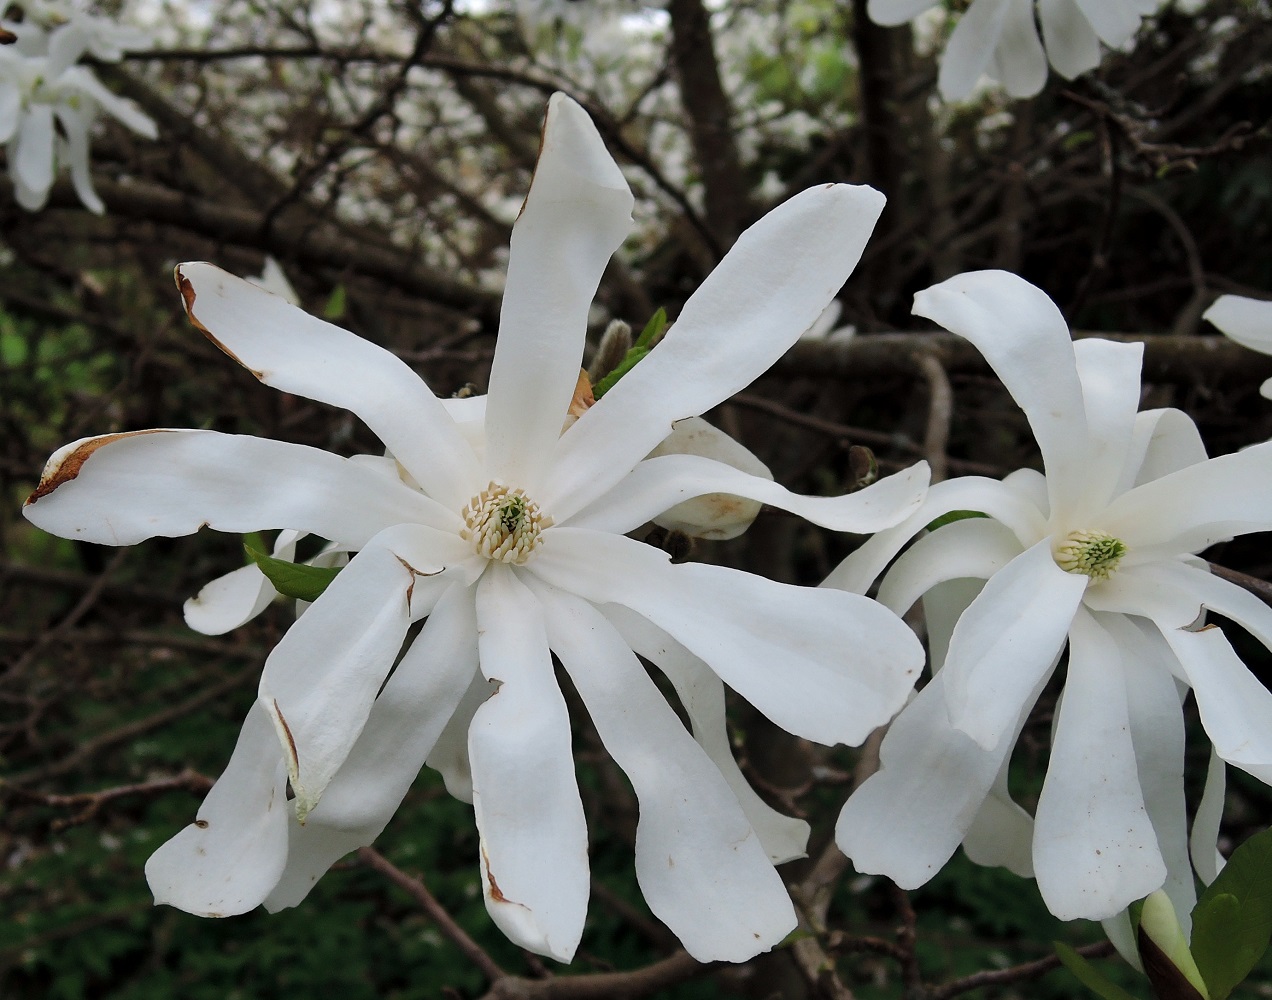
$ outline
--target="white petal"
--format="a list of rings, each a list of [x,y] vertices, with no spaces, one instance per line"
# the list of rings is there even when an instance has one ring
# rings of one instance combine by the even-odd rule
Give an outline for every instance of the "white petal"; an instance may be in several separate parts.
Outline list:
[[[1202,601],[1191,584],[1196,576],[1207,576],[1177,560],[1156,560],[1151,562],[1121,567],[1106,580],[1090,585],[1083,601],[1090,610],[1136,615],[1150,618],[1164,628],[1180,628],[1192,624],[1201,612]]]
[[[820,585],[863,594],[908,541],[937,518],[954,511],[966,510],[982,512],[1009,528],[1022,543],[1022,547],[1033,544],[1045,533],[1046,521],[1039,509],[1017,490],[1005,483],[985,478],[968,476],[944,481],[931,486],[923,504],[916,512],[895,527],[878,532],[852,553]]]
[[[11,156],[10,167],[15,177],[33,193],[38,195],[42,203],[54,180],[54,141],[55,137],[52,106],[38,103],[29,107],[26,115],[21,120],[16,137],[17,147],[16,156]]]
[[[395,484],[353,462],[313,448],[259,438],[194,430],[157,430],[91,437],[66,445],[49,459],[37,488],[23,508],[28,520],[52,534],[101,544],[129,545],[151,537],[188,535],[205,526],[232,534],[289,527],[358,548],[390,524],[415,523],[457,528],[459,518],[403,484]]]
[[[880,747],[880,770],[865,781],[847,801],[838,819],[835,840],[859,872],[886,875],[906,890],[925,884],[948,861],[970,828],[1015,740],[1001,739],[996,750],[986,751],[949,724],[941,671],[893,721]]]
[[[1203,885],[1209,886],[1216,879],[1226,862],[1216,847],[1222,820],[1225,795],[1226,778],[1224,761],[1212,747],[1202,797],[1198,804],[1189,843],[1190,853],[1194,868]]]
[[[923,609],[927,635],[931,670],[934,675],[943,665],[948,652],[949,641],[958,619],[981,591],[984,585],[984,579],[952,579],[935,585],[923,595]]]
[[[1266,354],[1272,354],[1272,301],[1263,301],[1235,295],[1222,295],[1203,314],[1202,318],[1209,321],[1235,342],[1250,349]]]
[[[936,0],[869,0],[868,9],[868,17],[877,24],[888,26],[898,25],[907,22],[935,5]]]
[[[424,763],[440,773],[449,794],[463,802],[473,804],[472,773],[468,750],[468,735],[472,720],[480,707],[496,689],[479,671],[474,677]]]
[[[47,41],[47,59],[44,69],[48,82],[54,82],[78,61],[88,47],[90,39],[88,32],[80,25],[72,22],[61,25],[49,33]]]
[[[1037,9],[1048,58],[1051,64],[1061,75],[1070,80],[1097,66],[1101,58],[1099,39],[1089,22],[1079,9],[1075,0],[1039,0]]]
[[[1123,540],[1132,551],[1152,547],[1151,551],[1174,554],[1198,552],[1217,541],[1250,532],[1272,529],[1272,491],[1267,487],[1272,480],[1272,442],[1266,442],[1244,450],[1196,464],[1144,484],[1112,501],[1096,526]]]
[[[992,576],[956,625],[942,672],[952,724],[988,750],[993,748],[1012,726],[1028,695],[1055,665],[1087,582],[1087,577],[1062,571],[1052,558],[1049,538],[1042,540]]]
[[[770,367],[816,319],[853,271],[883,206],[884,197],[869,187],[838,184],[809,189],[784,202],[743,233],[718,266],[691,297],[661,343],[564,433],[558,445],[559,462],[543,504],[560,522],[611,488],[669,433],[677,420],[700,414],[739,391]]]
[[[6,81],[0,88],[0,142],[8,142],[17,131],[22,111],[20,90]]]
[[[972,4],[961,16],[941,58],[938,80],[941,95],[945,101],[958,101],[968,97],[981,77],[989,71],[994,52],[1000,41],[1008,13],[1008,6],[1017,0],[973,0]]]
[[[1013,274],[1001,271],[981,271],[959,275],[915,295],[914,313],[930,319],[973,342],[1027,416],[1043,456],[1053,516],[1061,519],[1077,507],[1085,486],[1088,439],[1083,395],[1068,327],[1060,311],[1044,292]]]
[[[69,163],[73,185],[80,200],[91,211],[99,215],[104,214],[105,206],[93,187],[89,159],[90,154],[89,131],[91,123],[86,113],[59,106],[56,113],[66,139],[65,158]]]
[[[1115,495],[1119,495],[1137,486],[1206,460],[1208,456],[1195,424],[1188,415],[1177,409],[1164,408],[1140,412],[1137,416],[1127,460]]]
[[[1008,785],[1009,760],[1004,760],[993,785],[971,825],[964,836],[963,846],[968,858],[978,865],[1004,867],[1020,877],[1034,878],[1032,851],[1034,819],[1011,798]]]
[[[1127,464],[1134,435],[1141,388],[1140,378],[1143,350],[1142,343],[1119,343],[1090,337],[1073,345],[1079,379],[1081,383],[1090,445],[1086,455],[1080,506],[1071,513],[1071,524],[1079,524],[1092,514],[1103,509],[1115,494],[1123,469]]]
[[[228,765],[199,808],[195,822],[160,847],[145,865],[146,876],[157,904],[169,904],[190,913],[205,916],[227,916],[247,912],[261,903],[275,887],[287,860],[289,816],[293,813],[286,796],[287,773],[269,717],[258,705],[252,705]]]
[[[851,494],[837,497],[800,496],[770,480],[752,475],[718,461],[696,455],[666,455],[643,461],[612,490],[566,522],[571,526],[624,534],[688,499],[713,494],[721,496],[718,505],[723,511],[728,503],[740,504],[740,497],[786,510],[829,529],[866,534],[894,525],[918,508],[927,490],[930,469],[923,462]]]
[[[398,526],[379,535],[340,572],[309,610],[292,626],[267,659],[260,684],[258,700],[273,719],[285,754],[297,805],[297,816],[303,823],[360,735],[372,704],[398,654],[411,621],[429,610],[440,594],[434,592],[427,608],[418,608],[426,590],[450,585],[438,579],[444,566],[420,563],[411,549],[412,535],[425,530],[414,526]]]
[[[394,354],[343,329],[309,315],[281,298],[206,262],[180,264],[175,273],[191,322],[232,358],[267,385],[352,411],[370,427],[428,494],[456,512],[468,501],[480,476],[474,455],[441,404],[421,378]]]
[[[878,600],[896,613],[903,614],[935,585],[954,579],[988,579],[1022,553],[1022,549],[1014,534],[997,522],[986,518],[971,518],[945,525],[919,539],[889,570],[881,583]]]
[[[1062,919],[1104,919],[1162,885],[1167,873],[1143,799],[1129,727],[1127,696],[1119,644],[1085,611],[1080,609],[1073,622],[1068,671],[1047,773],[1035,817],[1034,865],[1039,888],[1050,911]]]
[[[270,912],[299,904],[330,866],[350,851],[371,844],[392,818],[477,671],[477,636],[473,589],[457,584],[446,591],[372,706],[364,729],[304,825],[292,820],[287,867],[265,905]]]
[[[595,608],[575,596],[541,585],[535,587],[545,608],[549,642],[572,679],[607,750],[629,778],[639,802],[636,853],[637,878],[649,909],[677,935],[686,949],[696,960],[744,962],[779,943],[797,924],[788,893],[734,795],[716,767],[690,735],[622,639]]]
[[[257,565],[249,564],[211,581],[183,605],[184,618],[190,628],[207,635],[219,635],[230,631],[253,619],[263,611],[277,595],[276,590]],[[301,533],[288,530],[279,533],[272,550],[273,557],[287,561],[294,561],[296,544]]]
[[[542,614],[537,602],[506,566],[493,564],[480,581],[477,597],[478,636],[482,671],[499,689],[478,709],[470,728],[469,744],[476,820],[481,840],[481,876],[486,908],[498,926],[516,945],[569,962],[582,934],[590,886],[586,826],[574,773],[568,713],[553,671]]]
[[[86,96],[91,104],[99,106],[135,133],[150,139],[156,139],[158,134],[155,122],[132,101],[119,96],[104,86],[87,67],[76,66],[63,75],[64,93],[68,90],[78,91],[82,98]],[[91,108],[92,114],[85,113],[86,120],[96,115],[96,108]]]
[[[1037,32],[1034,19],[1034,0],[1011,0],[1007,5],[1001,33],[993,55],[993,76],[999,80],[1010,95],[1017,98],[1033,97],[1041,91],[1046,82],[1048,69],[1046,56]]]
[[[620,605],[608,605],[603,609],[606,616],[634,651],[657,665],[672,684],[690,722],[694,738],[717,767],[737,798],[750,824],[760,838],[771,861],[777,864],[805,856],[810,829],[805,821],[784,815],[771,807],[756,793],[739,768],[729,741],[723,683],[705,663],[644,618]]]
[[[1138,30],[1141,16],[1132,5],[1118,0],[1076,0],[1078,6],[1102,41],[1111,47],[1119,47],[1132,38]]]
[[[1203,725],[1220,757],[1264,782],[1272,784],[1272,695],[1239,659],[1220,629],[1210,626],[1199,632],[1171,629],[1162,633],[1177,656],[1192,685]]]
[[[692,563],[671,565],[665,553],[624,537],[570,528],[552,528],[529,568],[547,582],[598,603],[618,603],[643,615],[708,664],[729,685],[775,723],[795,735],[826,744],[860,742],[901,707],[922,666],[923,653],[912,632],[897,617],[873,601],[840,591],[790,586],[724,567]]]
[[[529,193],[514,226],[496,350],[490,376],[486,427],[489,472],[498,481],[517,484],[534,495],[552,455],[577,381],[587,329],[588,312],[605,266],[631,229],[634,198],[587,113],[571,99],[558,92],[550,98],[538,162]]]

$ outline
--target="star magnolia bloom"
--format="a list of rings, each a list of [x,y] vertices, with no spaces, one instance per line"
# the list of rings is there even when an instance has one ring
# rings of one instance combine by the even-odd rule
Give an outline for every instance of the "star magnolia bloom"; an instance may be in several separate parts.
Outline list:
[[[795,926],[794,912],[772,860],[799,853],[807,827],[771,812],[729,772],[728,747],[696,743],[639,663],[636,651],[669,675],[697,731],[722,735],[723,680],[789,732],[821,743],[858,742],[901,706],[922,662],[917,641],[892,613],[856,594],[788,586],[719,566],[679,563],[623,534],[686,498],[721,491],[785,508],[831,528],[868,532],[896,523],[921,503],[928,472],[919,466],[844,498],[804,497],[703,456],[679,454],[642,460],[679,420],[714,407],[772,364],[819,314],[855,266],[884,200],[872,189],[828,184],[796,196],[749,229],[687,304],[664,341],[562,434],[562,422],[576,387],[590,303],[606,263],[631,226],[632,195],[587,115],[566,97],[551,99],[538,167],[513,235],[498,341],[485,403],[482,458],[441,402],[399,358],[207,264],[181,264],[176,274],[192,322],[266,384],[352,410],[378,435],[406,473],[395,477],[308,447],[206,431],[140,431],[79,441],[55,453],[25,511],[34,523],[63,536],[113,544],[192,533],[205,525],[232,532],[285,528],[336,540],[358,552],[272,651],[234,754],[191,825],[162,847],[146,866],[157,899],[202,914],[294,906],[335,859],[379,835],[420,768],[465,742],[478,831],[482,890],[492,918],[518,945],[567,960],[582,932],[589,888],[585,823],[574,773],[569,722],[550,654],[558,655],[609,752],[630,777],[640,805],[635,868],[649,906],[699,959],[743,960],[774,945]],[[394,667],[412,623],[426,618],[421,630]]]
[[[916,295],[914,311],[973,341],[1025,412],[1040,446],[1047,475],[1021,470],[1001,482],[971,476],[934,485],[918,514],[871,539],[834,572],[826,583],[862,592],[910,538],[944,513],[973,510],[988,515],[947,523],[919,539],[884,576],[878,599],[900,612],[928,593],[935,676],[893,723],[881,747],[881,768],[849,799],[838,822],[837,841],[862,872],[887,874],[907,889],[925,883],[963,842],[971,859],[1035,875],[1045,902],[1060,918],[1105,918],[1164,884],[1182,913],[1191,909],[1193,885],[1188,863],[1184,809],[1182,684],[1194,692],[1204,727],[1221,758],[1265,781],[1272,780],[1272,695],[1245,669],[1220,629],[1191,629],[1203,608],[1223,614],[1272,647],[1272,609],[1240,587],[1215,577],[1195,554],[1221,539],[1272,527],[1272,443],[1208,460],[1193,422],[1175,409],[1137,413],[1142,346],[1091,339],[1073,343],[1060,312],[1042,292],[1010,273],[982,272],[958,276]],[[1033,820],[1007,794],[1007,760],[1030,710],[1068,642],[1068,662],[1047,774]]]
[[[99,109],[106,111],[136,133],[152,139],[158,135],[154,122],[131,102],[110,92],[87,67],[76,64],[95,38],[87,28],[73,21],[46,33],[36,25],[15,25],[18,41],[12,46],[0,47],[0,142],[7,143],[8,166],[19,205],[33,212],[44,206],[59,167],[68,165],[77,195],[91,211],[100,215],[106,209],[92,186],[89,158],[90,132]]]
[[[983,74],[1000,82],[1011,96],[1020,98],[1036,96],[1046,83],[1048,62],[1063,76],[1070,80],[1100,64],[1102,43],[1112,47],[1123,47],[1136,33],[1142,18],[1156,10],[1161,0],[974,0],[961,16],[941,58],[938,86],[945,101],[967,99]],[[868,13],[872,20],[881,25],[897,25],[912,20],[934,5],[934,0],[869,0]],[[1042,28],[1041,42],[1035,24],[1035,13]]]
[[[1218,298],[1202,316],[1232,340],[1240,345],[1264,354],[1272,354],[1272,301],[1263,301],[1235,295],[1223,295]],[[1272,398],[1272,379],[1267,379],[1261,387],[1261,394],[1267,398]]]

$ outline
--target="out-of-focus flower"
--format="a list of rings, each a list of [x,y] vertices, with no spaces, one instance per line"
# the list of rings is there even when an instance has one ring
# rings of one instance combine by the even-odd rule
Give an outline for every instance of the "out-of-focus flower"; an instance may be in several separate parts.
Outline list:
[[[205,431],[143,431],[77,441],[54,454],[25,510],[34,523],[64,536],[118,545],[210,528],[238,533],[278,528],[314,534],[355,555],[273,650],[230,763],[190,825],[153,855],[146,870],[158,900],[207,915],[295,905],[335,860],[379,835],[425,760],[438,763],[453,791],[472,795],[480,838],[481,884],[491,917],[519,945],[567,960],[579,944],[589,891],[586,830],[574,773],[569,720],[552,665],[554,652],[571,677],[605,745],[630,778],[640,803],[635,868],[648,904],[697,958],[742,960],[771,947],[795,926],[794,910],[772,863],[802,850],[806,827],[765,807],[735,771],[723,733],[723,679],[784,729],[820,743],[858,742],[902,704],[922,661],[917,641],[892,613],[856,594],[787,586],[723,567],[671,561],[623,534],[686,499],[721,492],[779,506],[829,527],[866,533],[896,523],[921,503],[928,471],[918,466],[843,498],[804,497],[700,454],[644,458],[677,423],[726,399],[774,362],[818,315],[855,266],[884,201],[872,189],[830,184],[797,195],[749,229],[686,305],[666,339],[561,433],[578,382],[588,308],[606,263],[631,226],[632,194],[584,111],[559,94],[550,101],[539,164],[513,235],[500,327],[479,443],[397,357],[207,264],[181,264],[177,278],[192,322],[266,384],[355,411],[394,455],[396,476],[307,447]],[[634,655],[647,656],[672,679],[701,743],[689,734]],[[417,637],[401,652],[411,625],[427,617]]]
[[[25,22],[51,30],[71,23],[86,36],[86,50],[98,60],[113,62],[120,60],[125,52],[145,49],[150,43],[150,36],[143,30],[119,23],[112,18],[91,13],[81,4],[63,0],[25,0],[15,5],[22,10]],[[7,27],[21,31],[21,26],[6,22]]]
[[[6,143],[9,171],[19,205],[33,212],[43,207],[59,169],[69,168],[74,188],[84,206],[101,215],[105,208],[92,185],[89,159],[91,129],[100,110],[108,113],[135,132],[153,140],[157,134],[155,123],[131,102],[110,92],[87,67],[76,64],[95,39],[91,30],[73,20],[47,31],[35,23],[7,24],[19,38],[14,45],[0,47],[0,142]]]
[[[1245,590],[1212,574],[1196,554],[1218,540],[1272,527],[1272,443],[1208,460],[1192,420],[1174,409],[1138,412],[1142,346],[1091,339],[1072,343],[1062,316],[1046,295],[1018,277],[999,271],[956,276],[916,296],[914,311],[973,341],[1025,412],[1042,452],[1046,475],[1025,469],[999,481],[969,477],[936,484],[918,514],[867,541],[826,582],[862,593],[910,538],[944,515],[974,513],[938,527],[917,541],[884,576],[878,599],[900,613],[927,593],[935,675],[893,723],[881,747],[881,769],[850,798],[839,820],[836,839],[861,871],[886,874],[908,889],[928,881],[962,842],[972,860],[1036,875],[1044,901],[1060,918],[1105,918],[1161,886],[1186,914],[1194,900],[1184,811],[1182,691],[1193,690],[1204,726],[1220,758],[1265,781],[1272,780],[1272,695],[1246,670],[1220,629],[1195,625],[1204,608],[1220,613],[1272,647],[1272,610]],[[1068,643],[1068,662],[1045,782],[1033,820],[1007,794],[1007,760],[1028,714]]]
[[[1048,62],[1060,74],[1070,80],[1100,64],[1102,43],[1114,48],[1126,45],[1137,32],[1142,18],[1158,8],[1161,0],[974,0],[960,18],[941,57],[938,84],[942,95],[948,102],[966,99],[984,74],[999,82],[1013,98],[1031,97],[1040,92],[1046,81]],[[914,19],[933,6],[935,0],[869,0],[869,18],[881,25],[898,25]],[[1035,15],[1042,28],[1041,40],[1035,22]]]
[[[1243,346],[1264,354],[1272,354],[1272,301],[1263,301],[1235,295],[1222,295],[1203,314],[1203,318],[1209,321],[1233,341]],[[1272,378],[1262,384],[1261,393],[1264,397],[1272,398]]]

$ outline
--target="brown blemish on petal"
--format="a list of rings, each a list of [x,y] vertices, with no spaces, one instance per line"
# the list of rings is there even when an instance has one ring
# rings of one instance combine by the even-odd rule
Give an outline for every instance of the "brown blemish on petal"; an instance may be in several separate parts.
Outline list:
[[[281,733],[285,735],[289,759],[289,769],[293,775],[298,775],[299,771],[298,755],[295,741],[287,722],[280,710],[276,699],[271,699],[273,708],[273,715],[278,724]]]
[[[196,295],[192,284],[186,276],[181,272],[181,264],[173,271],[177,286],[183,299],[185,310],[192,325],[201,332],[219,349],[239,365],[247,370],[260,381],[265,381],[266,373],[249,367],[232,351],[209,331],[196,316],[194,312],[194,306]]]
[[[524,211],[533,188],[534,179],[537,174],[538,165],[543,153],[544,146],[548,121],[548,116],[551,112],[549,105],[549,110],[544,119],[540,132],[538,154],[537,152],[534,171],[532,175],[530,186],[518,212],[517,217],[513,224],[520,219]]]
[[[500,889],[490,866],[488,855],[483,845],[481,849],[482,853],[483,866],[488,884],[490,896],[494,901],[504,903],[511,903]]]
[[[392,553],[399,562],[411,575],[411,580],[406,592],[406,598],[409,612],[415,584],[416,578],[421,577],[429,577],[437,575],[445,571],[445,567],[435,571],[420,571],[396,553]]]
[[[200,829],[207,829],[210,825],[208,821],[203,819],[196,819],[193,824]]]
[[[52,458],[45,466],[38,485],[25,502],[23,506],[32,504],[78,476],[85,463],[97,450],[118,440],[142,435],[172,432],[162,429],[144,430],[103,435],[86,440],[73,450],[64,456],[54,466]]]

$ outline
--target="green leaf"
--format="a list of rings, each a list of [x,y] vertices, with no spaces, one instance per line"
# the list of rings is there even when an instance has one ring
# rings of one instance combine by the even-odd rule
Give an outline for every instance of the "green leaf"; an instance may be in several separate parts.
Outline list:
[[[1213,1000],[1224,1000],[1236,985],[1242,982],[1267,949],[1272,933],[1272,830],[1265,830],[1249,839],[1236,850],[1219,876],[1204,892],[1193,910],[1192,953]]]
[[[593,397],[598,400],[628,372],[648,354],[653,344],[662,334],[667,326],[665,309],[660,307],[654,314],[644,328],[636,341],[616,367],[593,386]]]
[[[339,572],[340,568],[326,568],[294,563],[274,558],[249,545],[243,546],[250,560],[257,565],[279,593],[285,596],[312,602],[322,594]]]
[[[667,325],[666,309],[660,307],[650,319],[635,342],[633,349],[639,348],[650,349],[665,330]]]
[[[935,519],[927,525],[927,530],[932,531],[938,528],[954,522],[966,519],[979,518],[988,518],[988,515],[982,512],[970,510],[955,510],[947,513]]]
[[[1053,945],[1057,955],[1066,968],[1087,987],[1105,1000],[1137,1000],[1134,996],[1114,983],[1106,977],[1082,956],[1071,947],[1061,942],[1053,941]]]
[[[323,310],[324,319],[335,321],[343,318],[347,308],[347,294],[344,284],[338,284],[332,292]]]

